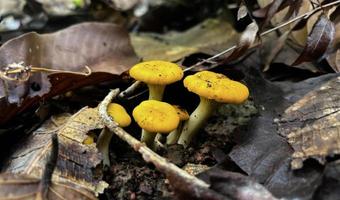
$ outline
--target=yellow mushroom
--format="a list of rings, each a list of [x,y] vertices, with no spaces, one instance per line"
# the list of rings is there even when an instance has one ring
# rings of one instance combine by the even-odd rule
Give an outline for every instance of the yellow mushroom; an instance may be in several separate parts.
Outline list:
[[[220,74],[208,71],[202,71],[193,75],[187,76],[184,80],[184,86],[190,91],[199,95],[200,97],[200,102],[198,106],[190,116],[188,121],[185,122],[182,132],[178,140],[178,144],[181,144],[186,147],[189,145],[193,137],[203,125],[205,121],[209,118],[213,111],[218,105],[222,103],[241,104],[248,98],[249,94],[248,88],[246,86],[239,82],[231,80],[222,74]]]
[[[120,127],[125,127],[129,126],[131,122],[131,118],[128,114],[124,107],[116,103],[110,103],[108,106],[107,111],[114,121],[117,122]],[[102,154],[103,156],[103,164],[109,166],[110,166],[109,153],[109,145],[113,134],[108,129],[104,128],[100,134],[98,139],[97,146],[97,147]]]
[[[141,81],[147,84],[149,89],[149,100],[157,100],[161,101],[163,96],[164,90],[166,85],[173,83],[182,79],[183,75],[183,70],[176,64],[165,61],[156,60],[152,61],[148,61],[139,63],[132,67],[129,71],[130,76],[137,80]]]
[[[147,146],[152,147],[153,143],[156,133],[168,133],[177,128],[179,121],[179,117],[174,107],[167,103],[154,100],[147,100],[140,103],[133,111],[133,116],[138,125],[144,130],[141,139],[141,141],[146,143]]]
[[[187,111],[179,106],[177,105],[173,105],[180,119],[180,121],[178,127],[174,130],[167,136],[167,140],[166,142],[168,145],[176,143],[180,135],[182,129],[183,121],[185,121],[189,119],[189,115]]]

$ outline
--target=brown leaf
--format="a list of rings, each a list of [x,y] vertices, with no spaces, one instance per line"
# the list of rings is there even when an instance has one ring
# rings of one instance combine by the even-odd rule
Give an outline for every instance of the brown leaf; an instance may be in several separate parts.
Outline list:
[[[231,46],[236,38],[238,37],[238,33],[233,28],[230,22],[219,19],[208,19],[184,32],[170,32],[166,34],[153,34],[149,33],[131,34],[131,40],[137,54],[145,60],[160,59],[170,61],[176,61],[194,53],[201,52],[209,54],[214,54],[222,50],[227,46]]]
[[[246,6],[242,0],[240,7],[239,5],[239,7],[237,15],[237,20],[239,20],[247,16],[248,14],[248,10]]]
[[[294,62],[292,65],[297,65],[303,62],[307,62],[319,59],[323,57],[327,50],[332,44],[332,42],[334,38],[335,33],[335,29],[334,25],[326,16],[322,15],[321,15],[319,19],[314,25],[308,37],[306,46],[305,46],[303,51],[300,55]]]
[[[49,75],[38,73],[33,73],[29,80],[24,82],[12,81],[0,81],[0,105],[3,109],[0,115],[0,124],[5,122],[10,119],[13,115],[31,106],[39,101],[43,95],[47,98],[79,87],[112,79],[114,75],[119,75],[138,61],[138,59],[130,43],[128,34],[126,30],[116,25],[105,23],[82,23],[54,33],[48,34],[44,34],[28,33],[7,42],[0,48],[0,70],[3,71],[9,64],[23,62],[25,66],[43,67],[53,69],[80,72],[84,70],[84,66],[89,66],[93,71],[92,75],[87,77],[73,74],[59,73],[54,73]],[[18,109],[16,105],[7,104],[7,101],[11,103],[22,103]]]
[[[237,46],[230,55],[225,58],[223,62],[229,62],[234,60],[244,55],[244,54],[254,43],[257,37],[258,31],[259,29],[256,23],[257,22],[253,22],[251,23],[250,23],[242,34],[238,42],[238,44]]]
[[[36,200],[36,194],[37,194],[40,181],[39,179],[30,177],[26,175],[10,174],[0,174],[0,199],[7,199],[30,200]],[[47,198],[55,200],[62,199],[74,199],[93,200],[97,199],[93,194],[84,188],[83,188],[78,185],[73,184],[69,183],[53,182],[48,190]]]
[[[337,50],[337,51],[328,56],[327,59],[328,62],[335,72],[340,72],[340,50]]]
[[[3,168],[3,171],[10,173],[28,174],[33,177],[40,178],[42,175],[42,171],[51,148],[51,134],[58,134],[59,142],[59,155],[56,167],[53,176],[52,181],[56,181],[69,182],[85,188],[94,194],[98,192],[98,187],[106,184],[100,180],[100,173],[94,174],[94,171],[102,159],[101,155],[94,144],[87,145],[82,143],[87,137],[88,132],[95,129],[102,129],[103,125],[99,118],[97,108],[87,108],[85,107],[71,117],[69,114],[64,114],[52,117],[48,120],[27,139],[12,153],[8,161]]]
[[[336,154],[340,154],[340,138],[339,134],[340,120],[340,76],[322,85],[318,88],[308,93],[301,99],[289,107],[284,113],[279,123],[279,132],[283,135],[287,137],[288,141],[294,149],[294,152],[292,156],[293,159],[291,163],[293,169],[298,169],[302,167],[302,162],[309,158],[316,158],[320,163],[324,164],[325,158]]]

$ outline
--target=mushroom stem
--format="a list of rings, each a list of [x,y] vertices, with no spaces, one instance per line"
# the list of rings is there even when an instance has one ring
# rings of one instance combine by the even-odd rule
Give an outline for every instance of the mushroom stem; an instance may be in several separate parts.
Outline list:
[[[103,165],[110,166],[109,151],[109,147],[111,139],[113,135],[107,128],[103,128],[98,138],[97,146],[98,150],[102,153],[103,159]]]
[[[175,144],[178,140],[180,136],[183,126],[183,124],[184,123],[180,122],[177,128],[170,133],[169,134],[167,137],[167,139],[166,144],[168,145]]]
[[[148,83],[149,93],[149,100],[156,100],[161,101],[162,99],[165,87],[165,85],[149,84]]]
[[[190,119],[185,122],[183,127],[182,132],[178,140],[178,144],[180,144],[186,147],[189,145],[192,139],[197,133],[211,115],[218,104],[216,101],[207,99],[203,97],[200,97],[200,102],[198,106],[190,116],[189,118]]]
[[[143,128],[141,138],[141,142],[143,142],[149,147],[153,147],[154,141],[156,134],[157,133],[154,133],[146,131]]]

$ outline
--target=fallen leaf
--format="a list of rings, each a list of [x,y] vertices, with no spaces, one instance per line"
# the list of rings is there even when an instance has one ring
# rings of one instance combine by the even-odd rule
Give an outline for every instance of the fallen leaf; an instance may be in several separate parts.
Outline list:
[[[36,195],[38,190],[40,179],[30,177],[26,175],[10,174],[0,174],[0,199],[12,199],[33,200],[37,200]],[[48,190],[47,198],[56,200],[59,199],[63,200],[64,199],[74,199],[93,200],[97,199],[93,194],[84,188],[83,188],[78,185],[73,184],[69,183],[57,182],[53,182]]]
[[[331,54],[327,57],[327,60],[330,65],[335,72],[340,72],[340,50],[337,50],[337,51]]]
[[[264,186],[260,184],[248,177],[244,175],[237,173],[225,171],[217,168],[213,168],[198,176],[207,181],[210,185],[211,189],[218,192],[226,197],[230,197],[237,200],[245,200],[249,199],[254,200],[277,200]]]
[[[321,15],[319,19],[314,25],[312,30],[307,39],[307,43],[303,51],[299,57],[294,61],[292,65],[297,65],[303,62],[307,62],[319,59],[323,57],[329,47],[330,46],[331,46],[334,39],[335,32],[335,28],[333,23],[324,15]]]
[[[259,29],[258,24],[257,26],[256,22],[253,22],[249,24],[243,32],[239,39],[238,43],[236,47],[232,52],[232,53],[224,58],[223,62],[229,62],[234,60],[244,55],[244,54],[254,43],[257,37],[257,36]]]
[[[333,199],[337,199],[340,195],[340,190],[337,188],[340,188],[340,178],[339,180],[340,174],[340,161],[338,160],[330,163],[326,166],[324,172],[324,176],[322,185],[318,188],[316,193],[313,198],[314,199],[329,199],[329,200]]]
[[[321,184],[322,172],[317,165],[308,165],[304,166],[303,170],[298,172],[294,171],[290,168],[291,155],[293,154],[293,150],[285,138],[279,135],[277,124],[273,121],[279,118],[286,108],[303,97],[304,95],[326,82],[339,76],[335,74],[330,74],[296,83],[287,82],[281,83],[272,83],[262,77],[260,71],[260,61],[257,54],[253,54],[237,66],[242,70],[246,77],[244,81],[249,88],[254,103],[257,108],[259,113],[251,119],[249,123],[232,136],[233,140],[236,144],[229,154],[230,159],[247,174],[258,182],[263,184],[273,195],[279,198],[295,198],[310,199],[318,186]]]
[[[288,141],[294,150],[292,157],[291,165],[293,169],[300,169],[303,165],[303,161],[309,158],[317,159],[322,164],[324,164],[326,157],[340,154],[340,138],[339,134],[340,120],[340,76],[327,82],[307,94],[298,101],[286,109],[279,122],[279,133],[287,137]]]
[[[25,0],[21,0],[3,1],[4,0],[0,1],[0,16],[4,16],[8,14],[21,14],[23,10],[25,4]]]
[[[85,66],[89,66],[93,72],[89,77],[67,73],[53,73],[48,76],[44,73],[33,73],[28,81],[21,82],[4,80],[0,82],[0,105],[2,109],[0,116],[0,124],[4,123],[17,114],[36,103],[43,98],[45,99],[61,93],[87,85],[109,80],[125,71],[138,61],[138,60],[131,46],[127,31],[121,27],[112,24],[104,23],[82,23],[54,33],[48,34],[44,34],[28,33],[7,42],[0,48],[0,66],[2,73],[9,64],[23,62],[24,66],[44,67],[51,69],[64,70],[78,72],[83,71]],[[15,103],[22,103],[18,108]],[[10,101],[11,105],[6,101]]]
[[[238,36],[238,34],[229,22],[218,19],[208,19],[184,32],[170,32],[164,35],[147,33],[131,34],[131,42],[138,56],[146,60],[150,60],[157,59],[169,61],[176,61],[194,53],[201,52],[209,54],[213,54],[222,50],[227,46],[233,45],[234,41]],[[202,41],[206,41],[203,44]]]
[[[237,16],[237,20],[239,20],[247,16],[248,14],[248,10],[246,6],[242,0],[238,10]]]
[[[58,116],[54,116],[49,120],[48,120],[17,148],[14,151],[3,168],[3,172],[19,174],[26,174],[39,179],[42,175],[42,170],[51,148],[51,135],[58,134],[59,142],[59,155],[56,167],[51,181],[59,182],[63,182],[75,184],[85,188],[94,194],[102,190],[103,183],[100,178],[100,173],[96,175],[94,169],[98,166],[102,159],[101,155],[94,144],[86,145],[82,143],[86,139],[88,131],[96,129],[101,129],[104,127],[99,118],[97,108],[87,108],[85,107],[71,117],[69,114],[63,114]]]

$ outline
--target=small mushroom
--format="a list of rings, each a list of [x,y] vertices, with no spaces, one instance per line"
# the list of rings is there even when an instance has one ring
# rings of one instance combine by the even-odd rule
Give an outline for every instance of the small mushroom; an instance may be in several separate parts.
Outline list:
[[[152,147],[156,133],[168,133],[176,129],[179,123],[179,117],[174,107],[167,103],[154,100],[147,100],[140,103],[133,111],[133,116],[138,125],[144,130],[141,139],[142,142],[146,143],[147,146]]]
[[[185,148],[189,145],[191,141],[194,136],[207,120],[213,112],[216,107],[222,103],[239,104],[243,103],[249,96],[249,92],[247,87],[241,83],[236,81],[231,80],[225,76],[225,75],[208,71],[202,71],[193,75],[187,76],[184,80],[184,86],[190,91],[199,95],[200,97],[200,102],[198,106],[190,116],[188,121],[185,122],[182,132],[178,140],[178,144],[182,144]]]
[[[107,111],[114,121],[117,122],[120,127],[125,127],[129,126],[131,122],[131,118],[128,114],[124,107],[116,103],[110,103],[108,106]],[[101,132],[98,139],[97,146],[97,147],[102,154],[103,156],[103,164],[109,166],[110,166],[109,153],[109,145],[113,134],[106,128],[104,128]]]
[[[178,127],[170,133],[167,137],[166,143],[169,145],[174,144],[176,143],[179,137],[183,127],[183,121],[185,121],[189,119],[189,115],[187,111],[179,106],[177,105],[173,105],[180,119],[180,121]]]
[[[152,61],[148,61],[139,63],[133,66],[129,71],[130,76],[137,80],[141,81],[147,84],[149,89],[149,100],[156,100],[161,101],[162,99],[164,90],[166,85],[173,83],[182,79],[183,75],[183,70],[176,64],[165,61],[156,60]]]

